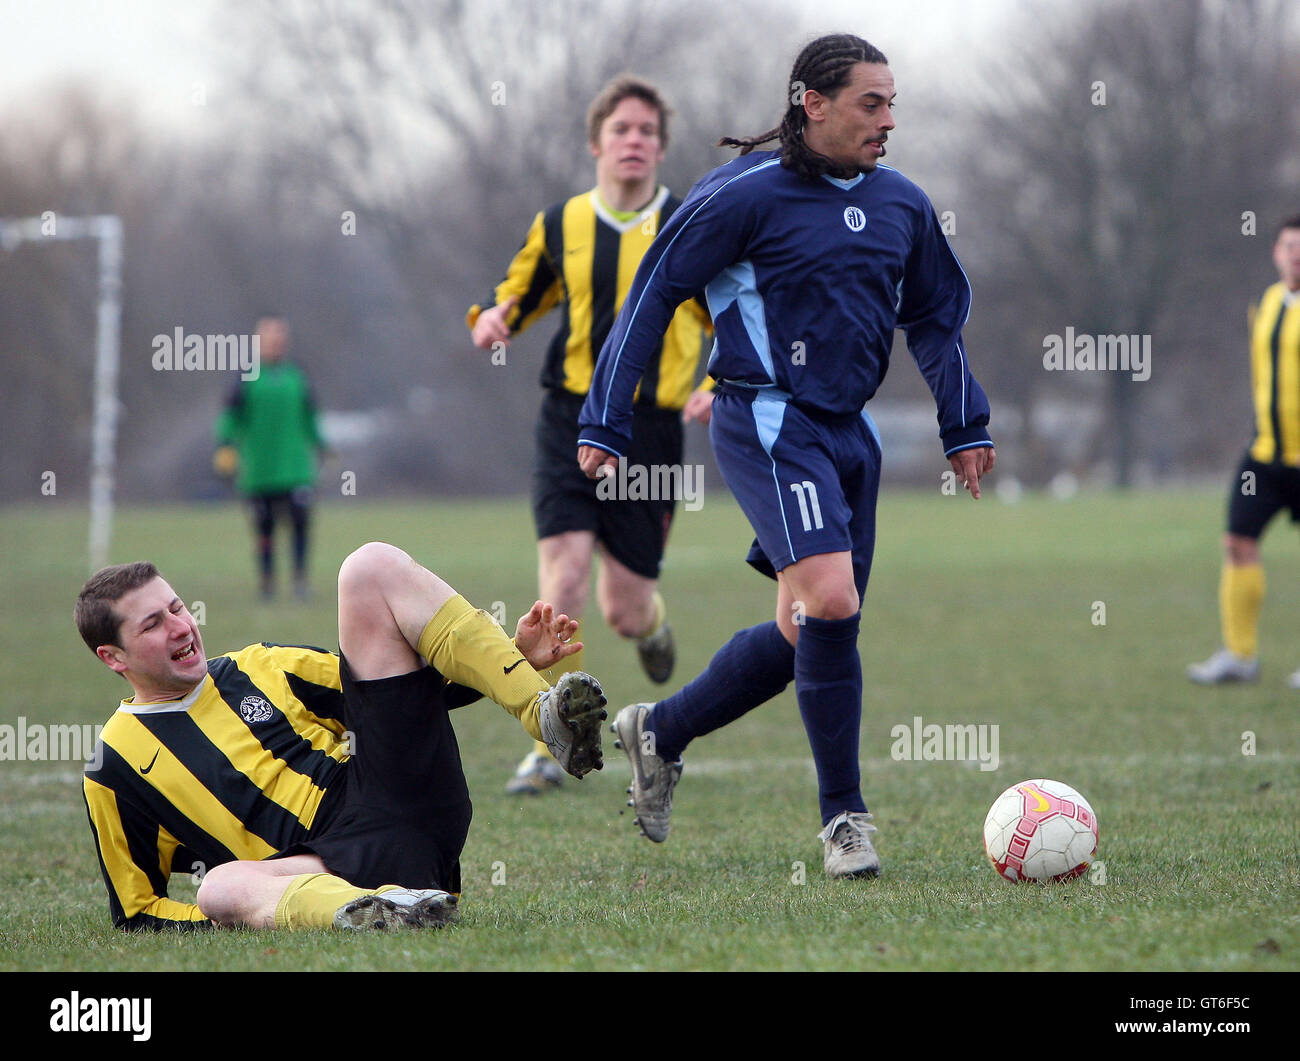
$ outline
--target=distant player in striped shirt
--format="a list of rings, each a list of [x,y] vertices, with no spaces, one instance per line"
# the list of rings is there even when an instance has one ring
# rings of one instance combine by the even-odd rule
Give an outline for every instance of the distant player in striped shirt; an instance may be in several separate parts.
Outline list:
[[[448,711],[487,695],[505,708],[576,777],[602,766],[599,733],[605,699],[596,681],[582,672],[567,673],[552,687],[537,673],[582,648],[572,640],[577,624],[540,601],[519,621],[513,643],[486,613],[475,609],[442,580],[392,545],[372,541],[347,557],[339,570],[339,652],[262,643],[206,660],[201,631],[182,600],[149,562],[116,565],[91,576],[78,597],[74,618],[86,645],[133,689],[102,730],[102,742],[84,777],[85,798],[114,925],[126,930],[211,927],[380,929],[439,925],[456,919],[462,850],[472,810]],[[169,898],[168,879],[178,872],[200,881],[195,904]]]
[[[925,193],[900,173],[879,163],[891,130],[894,80],[884,55],[858,36],[838,35],[816,39],[799,54],[791,74],[783,124],[765,136],[723,142],[743,148],[741,156],[698,181],[649,250],[601,356],[580,421],[578,460],[589,477],[607,474],[628,444],[631,394],[642,365],[678,303],[705,290],[717,337],[707,372],[719,382],[709,431],[720,470],[757,534],[749,562],[778,581],[776,619],[734,634],[697,679],[664,701],[628,706],[615,719],[614,730],[633,765],[632,804],[643,833],[656,842],[666,838],[681,753],[689,741],[727,724],[781,692],[792,679],[817,771],[825,869],[831,877],[875,876],[880,868],[861,791],[858,755],[863,680],[857,642],[861,607],[872,558],[881,456],[878,434],[863,407],[884,378],[895,328],[899,326],[936,400],[943,453],[974,498],[994,462],[987,399],[970,372],[961,335],[970,305],[970,289]],[[754,146],[779,138],[779,150],[750,153]]]
[[[1223,647],[1207,660],[1187,667],[1188,677],[1199,685],[1255,681],[1258,677],[1258,625],[1265,592],[1265,578],[1260,560],[1259,541],[1272,519],[1285,508],[1293,523],[1300,523],[1300,214],[1286,219],[1279,228],[1272,255],[1279,278],[1250,310],[1249,351],[1256,430],[1230,486],[1219,597]],[[1287,678],[1290,688],[1300,689],[1300,668]]]
[[[540,378],[545,392],[538,418],[533,459],[532,507],[538,543],[539,595],[579,621],[586,611],[593,560],[597,568],[597,594],[603,618],[616,633],[635,642],[644,671],[654,683],[670,680],[676,652],[658,581],[676,502],[670,496],[647,499],[603,497],[572,463],[579,415],[601,346],[628,291],[640,259],[680,202],[657,178],[668,140],[669,108],[654,85],[626,74],[607,83],[588,107],[588,145],[595,160],[595,187],[538,212],[488,307],[472,306],[466,319],[476,347],[500,352],[510,340],[558,306],[561,325],[550,343]],[[678,309],[643,366],[635,401],[628,464],[651,470],[681,466],[684,420],[707,420],[712,396],[709,384],[693,389],[709,318],[701,300],[689,300]],[[540,745],[523,760],[505,788],[510,794],[539,794],[560,785],[563,774]],[[579,670],[583,658],[576,654],[562,665]]]

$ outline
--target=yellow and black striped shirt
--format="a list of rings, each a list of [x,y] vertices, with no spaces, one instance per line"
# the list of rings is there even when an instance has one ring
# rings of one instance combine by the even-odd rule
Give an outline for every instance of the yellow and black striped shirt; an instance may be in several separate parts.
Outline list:
[[[1286,285],[1280,282],[1268,288],[1250,314],[1250,337],[1252,386],[1257,432],[1250,448],[1251,458],[1263,463],[1281,463],[1300,467],[1300,293],[1290,292]]]
[[[172,927],[189,928],[207,924],[197,906],[166,897],[170,873],[202,873],[218,864],[238,859],[262,859],[305,838],[330,783],[338,778],[348,757],[338,655],[319,649],[261,643],[209,660],[209,676],[182,700],[147,704],[124,701],[102,730],[102,745],[84,777],[84,793],[115,926],[127,929]]]
[[[514,295],[519,300],[506,320],[512,331],[518,334],[559,304],[563,315],[560,330],[551,342],[541,376],[542,387],[585,396],[591,383],[595,361],[631,286],[638,267],[654,237],[681,202],[661,184],[651,202],[633,218],[621,222],[602,203],[595,189],[538,212],[520,249],[494,293],[494,305]],[[638,400],[652,398],[658,408],[681,410],[692,392],[703,341],[713,330],[702,296],[685,301],[677,310],[658,353],[649,361],[637,392]],[[466,317],[472,329],[482,308],[475,304]]]

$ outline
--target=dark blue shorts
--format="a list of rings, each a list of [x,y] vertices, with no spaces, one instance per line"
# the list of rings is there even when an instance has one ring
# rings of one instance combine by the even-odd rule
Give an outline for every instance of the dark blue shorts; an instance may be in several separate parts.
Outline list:
[[[747,562],[772,578],[787,565],[810,555],[847,551],[851,553],[858,595],[865,593],[875,542],[875,514],[881,467],[881,451],[877,431],[867,414],[824,418],[798,408],[766,390],[751,390],[723,385],[713,404],[709,433],[719,469],[757,535]]]

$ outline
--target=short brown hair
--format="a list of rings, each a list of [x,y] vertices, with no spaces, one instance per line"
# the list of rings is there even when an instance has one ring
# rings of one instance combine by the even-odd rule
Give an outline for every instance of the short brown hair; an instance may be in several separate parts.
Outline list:
[[[79,633],[92,652],[104,644],[119,645],[119,635],[122,619],[111,606],[127,593],[144,585],[160,575],[156,566],[148,560],[106,567],[92,575],[82,588],[76,602],[74,616]]]
[[[1282,237],[1282,233],[1290,229],[1300,229],[1300,213],[1286,218],[1279,225],[1275,239],[1275,242]]]
[[[589,106],[587,120],[589,143],[596,144],[599,140],[601,126],[623,100],[630,97],[639,99],[657,110],[659,115],[659,137],[661,146],[666,147],[668,142],[668,120],[672,111],[655,86],[645,80],[629,74],[621,74],[608,81]]]

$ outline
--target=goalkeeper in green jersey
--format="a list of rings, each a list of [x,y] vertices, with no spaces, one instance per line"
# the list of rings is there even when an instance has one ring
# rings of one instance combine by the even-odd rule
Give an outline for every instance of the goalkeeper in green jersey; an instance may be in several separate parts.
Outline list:
[[[319,456],[327,449],[318,427],[312,394],[303,370],[287,358],[290,330],[284,317],[266,314],[256,324],[260,362],[257,377],[236,382],[216,426],[217,449],[213,464],[219,475],[237,475],[236,487],[251,503],[262,598],[271,599],[275,593],[274,533],[277,520],[286,516],[292,528],[294,587],[300,599],[308,595],[307,558],[310,509]]]

